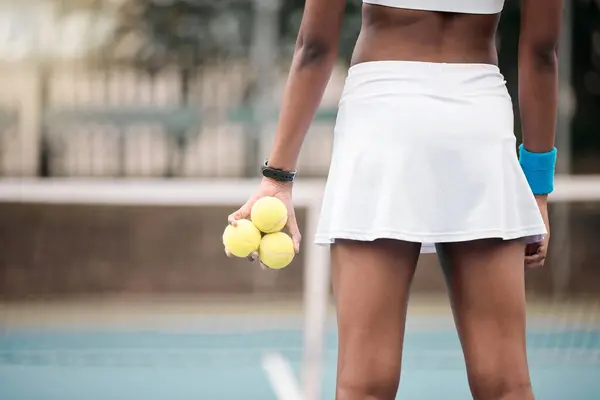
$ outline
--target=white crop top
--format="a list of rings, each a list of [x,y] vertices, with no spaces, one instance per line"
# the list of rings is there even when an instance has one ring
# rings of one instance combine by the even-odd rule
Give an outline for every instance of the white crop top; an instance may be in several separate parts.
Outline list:
[[[495,14],[501,12],[503,8],[505,0],[363,0],[364,3],[379,5],[398,8],[431,11],[448,12],[474,14]]]

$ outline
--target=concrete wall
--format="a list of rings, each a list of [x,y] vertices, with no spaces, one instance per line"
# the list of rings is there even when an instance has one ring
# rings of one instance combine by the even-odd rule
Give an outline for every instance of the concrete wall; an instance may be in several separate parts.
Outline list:
[[[231,210],[224,207],[204,208],[182,207],[128,207],[0,204],[0,298],[8,299],[85,294],[120,293],[133,294],[279,294],[292,295],[301,293],[303,280],[303,254],[299,255],[290,267],[281,271],[264,271],[241,260],[227,259],[222,252],[221,235],[227,215]],[[573,250],[571,260],[572,276],[567,286],[569,293],[577,295],[588,294],[600,295],[600,205],[576,207],[571,221],[572,227]],[[434,256],[422,257],[413,289],[418,292],[444,293],[444,284]],[[551,292],[551,269],[557,265],[551,259],[546,269],[528,273],[528,286],[534,292],[540,294]],[[564,248],[560,243],[553,243],[552,251],[555,256]],[[299,219],[303,230],[304,212],[299,209]]]

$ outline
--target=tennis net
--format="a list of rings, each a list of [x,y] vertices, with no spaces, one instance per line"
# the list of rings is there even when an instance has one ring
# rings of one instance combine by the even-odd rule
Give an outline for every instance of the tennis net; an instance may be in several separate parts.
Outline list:
[[[0,216],[4,222],[1,235],[5,250],[0,257],[2,272],[0,326],[4,327],[0,345],[0,397],[42,399],[54,395],[64,399],[137,397],[168,398],[253,398],[286,400],[332,398],[335,376],[337,338],[330,299],[328,252],[306,240],[302,254],[284,271],[263,271],[238,260],[226,259],[219,239],[228,214],[244,201],[257,185],[254,180],[6,180],[0,181]],[[600,177],[558,178],[556,192],[551,196],[552,246],[547,269],[528,273],[529,319],[528,341],[534,385],[541,398],[591,399],[600,389],[596,378],[600,369],[600,272],[596,261],[600,255]],[[436,398],[423,383],[433,376],[448,386],[443,390],[460,398],[468,395],[463,360],[435,259],[422,260],[417,273],[410,308],[404,358],[405,376],[400,393],[412,398]],[[306,238],[313,236],[319,212],[323,181],[300,182],[294,192],[301,228]],[[34,381],[55,383],[44,393],[18,378],[24,367]],[[121,385],[121,389],[104,388],[107,378]],[[141,386],[131,383],[143,378],[147,383]],[[104,395],[91,396],[95,390]]]

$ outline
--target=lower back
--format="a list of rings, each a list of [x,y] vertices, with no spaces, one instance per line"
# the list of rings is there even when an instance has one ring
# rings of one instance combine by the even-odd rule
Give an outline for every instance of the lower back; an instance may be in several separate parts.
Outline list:
[[[495,34],[500,14],[480,15],[411,10],[364,4],[363,9],[361,30],[353,56],[352,64],[369,61],[388,60],[422,61],[431,62],[497,64],[497,56],[495,42]]]

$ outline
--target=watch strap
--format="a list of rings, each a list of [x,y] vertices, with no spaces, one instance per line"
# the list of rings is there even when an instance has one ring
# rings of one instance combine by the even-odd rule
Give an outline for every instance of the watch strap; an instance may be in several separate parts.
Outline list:
[[[280,169],[274,168],[268,166],[268,159],[266,159],[261,167],[261,171],[263,176],[280,182],[294,182],[296,175],[296,171],[285,171]]]

